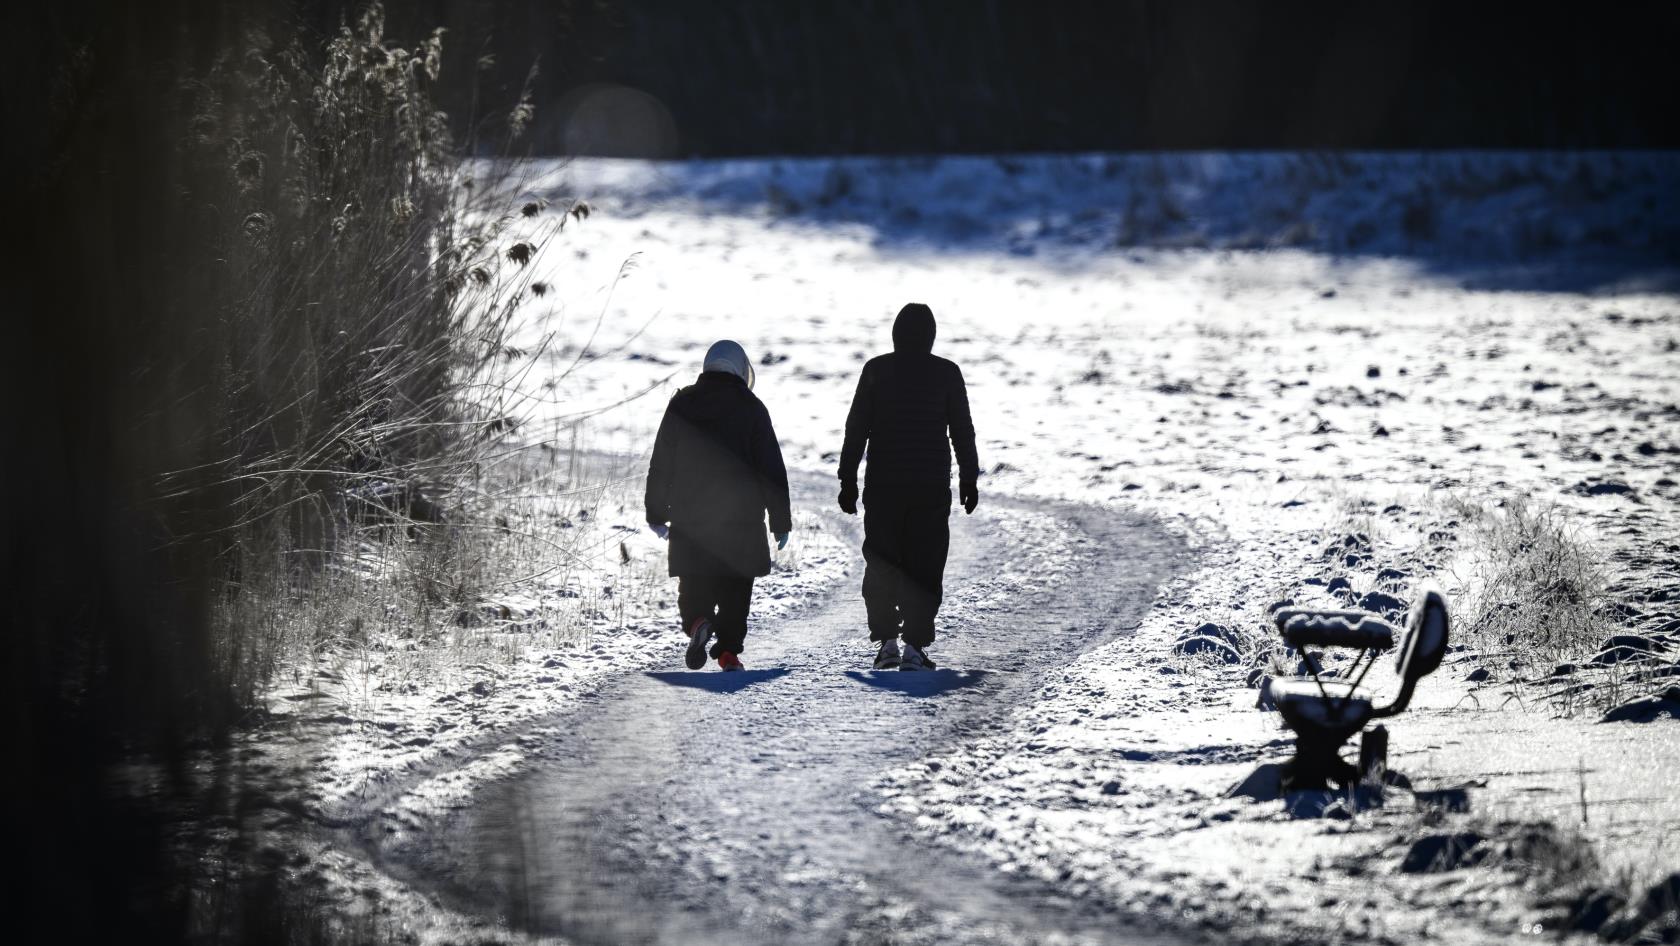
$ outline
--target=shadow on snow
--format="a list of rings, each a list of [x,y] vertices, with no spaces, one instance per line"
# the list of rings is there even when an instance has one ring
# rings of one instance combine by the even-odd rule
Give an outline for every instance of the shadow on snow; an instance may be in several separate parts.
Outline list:
[[[613,212],[633,217],[662,205],[692,205],[698,210],[763,216],[794,226],[861,227],[878,249],[1000,253],[1058,264],[1101,253],[1165,250],[1302,251],[1344,260],[1395,258],[1468,288],[1591,292],[1609,289],[1671,290],[1680,285],[1680,156],[1673,152],[1445,151],[1441,152],[1198,152],[898,157],[838,157],[645,162],[586,159],[568,165],[542,185],[561,196],[573,194],[618,205]]]
[[[670,685],[705,690],[718,693],[733,693],[757,683],[770,681],[785,675],[789,672],[786,668],[765,669],[724,672],[714,670],[692,671],[671,671],[647,672],[646,676]]]
[[[854,680],[873,687],[917,697],[933,697],[977,685],[985,681],[988,675],[987,670],[937,670],[906,672],[896,670],[882,671],[847,671],[845,675]]]

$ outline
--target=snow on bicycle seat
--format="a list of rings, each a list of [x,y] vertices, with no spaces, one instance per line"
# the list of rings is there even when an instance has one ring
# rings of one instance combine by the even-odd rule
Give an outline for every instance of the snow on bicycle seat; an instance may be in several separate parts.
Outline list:
[[[1310,678],[1273,679],[1268,685],[1269,692],[1288,725],[1298,730],[1303,724],[1319,728],[1357,730],[1370,720],[1374,710],[1372,700],[1366,696],[1353,696],[1354,685],[1347,683],[1326,681],[1322,684]]]
[[[1395,629],[1384,620],[1368,612],[1355,610],[1282,609],[1273,617],[1286,644],[1299,649],[1308,646],[1331,646],[1383,650],[1394,647]]]

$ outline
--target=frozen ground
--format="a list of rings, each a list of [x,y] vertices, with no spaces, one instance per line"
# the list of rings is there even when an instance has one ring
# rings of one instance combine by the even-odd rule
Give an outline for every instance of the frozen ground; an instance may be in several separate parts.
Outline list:
[[[1133,626],[1177,561],[1178,541],[1133,515],[995,500],[988,518],[957,520],[958,551],[950,567],[963,586],[951,599],[951,620],[967,629],[939,647],[954,669],[917,674],[869,671],[861,602],[844,592],[795,621],[777,622],[749,643],[747,672],[681,671],[672,659],[653,672],[622,675],[587,697],[572,724],[549,733],[529,774],[494,785],[432,832],[394,837],[374,831],[365,839],[375,856],[463,913],[502,916],[518,931],[595,943],[1097,943],[1113,941],[1114,918],[1100,905],[1065,900],[1053,884],[1007,877],[938,850],[871,812],[869,780],[892,763],[995,727],[1000,709],[1019,702],[1063,654]],[[818,501],[828,484],[812,482],[796,494],[802,504]],[[1121,537],[1136,547],[1126,559],[1107,554]]]
[[[664,545],[642,524],[640,464],[591,452],[582,436],[558,456],[535,461],[561,470],[544,496],[528,484],[518,503],[532,518],[506,527],[549,532],[564,567],[537,570],[459,611],[439,611],[430,627],[396,623],[358,637],[346,636],[348,620],[328,621],[309,653],[292,656],[229,755],[207,756],[198,773],[213,808],[182,813],[192,827],[180,840],[202,872],[203,925],[227,924],[250,905],[217,894],[241,877],[277,866],[300,890],[301,915],[332,942],[411,941],[450,943],[494,934],[503,925],[495,918],[452,913],[385,872],[342,836],[345,831],[370,832],[393,844],[436,830],[442,817],[472,802],[480,788],[522,774],[595,687],[617,675],[669,661],[684,643],[674,616],[674,589],[665,574]],[[853,552],[807,508],[795,512],[796,545],[776,555],[773,573],[757,582],[756,621],[795,621],[851,569]],[[157,791],[158,773],[137,773],[138,788]],[[510,456],[552,453],[510,441]]]
[[[1632,899],[1680,864],[1672,839],[1680,825],[1680,721],[1598,723],[1608,706],[1660,688],[1675,663],[1680,433],[1680,300],[1672,293],[1677,158],[1661,155],[1211,156],[647,164],[598,160],[547,169],[537,189],[561,208],[587,198],[595,211],[546,246],[530,344],[552,332],[558,346],[532,371],[524,439],[566,438],[576,416],[653,389],[655,393],[587,421],[591,448],[643,455],[669,389],[691,378],[708,343],[729,336],[748,348],[790,465],[820,479],[801,496],[816,526],[858,365],[887,346],[891,316],[904,301],[927,301],[941,321],[937,350],[965,369],[985,472],[972,543],[988,548],[1060,504],[1147,517],[1059,560],[1042,535],[1019,543],[1041,558],[1005,587],[956,588],[941,647],[968,668],[1023,673],[989,709],[931,699],[887,740],[930,726],[936,737],[843,769],[847,808],[808,808],[813,822],[776,825],[771,841],[859,810],[865,826],[1059,892],[1077,916],[1131,917],[1224,940],[1489,941],[1556,927],[1565,908],[1548,896],[1599,885]],[[1275,715],[1257,710],[1250,670],[1268,666],[1267,607],[1283,598],[1334,605],[1333,582],[1404,598],[1430,576],[1460,605],[1490,600],[1488,557],[1470,510],[1499,519],[1517,502],[1549,507],[1607,571],[1602,633],[1640,632],[1653,653],[1630,664],[1592,665],[1598,636],[1561,649],[1479,639],[1424,682],[1416,708],[1393,723],[1392,764],[1423,787],[1469,786],[1469,812],[1422,811],[1405,796],[1347,819],[1289,819],[1281,805],[1222,798],[1258,762],[1288,755]],[[633,640],[600,652],[587,680],[510,689],[492,712],[462,716],[468,733],[505,718],[530,721],[514,742],[470,739],[410,762],[380,737],[338,742],[324,812],[367,757],[392,774],[376,809],[390,808],[392,884],[447,891],[459,878],[431,844],[479,810],[507,813],[510,785],[565,805],[563,786],[596,804],[632,786],[581,788],[564,750],[594,700],[633,747],[636,698],[669,708],[684,694],[635,670],[678,666],[677,657]],[[796,633],[761,605],[756,633],[790,642],[771,653],[790,673],[739,694],[689,693],[713,712],[799,718],[812,746],[850,744],[823,706],[856,707],[857,688],[800,686],[813,657],[864,660],[844,646],[844,536],[812,528],[837,546],[800,592],[826,618]],[[638,828],[600,856],[619,864],[645,856],[655,877],[687,877],[686,897],[744,875],[768,900],[795,880],[766,881],[738,838],[689,829],[696,804],[653,788],[623,820],[680,812],[663,836]],[[1048,594],[1061,609],[1104,598],[1090,556],[1129,564],[1161,592],[1130,634],[998,636],[997,616],[961,603],[991,594],[1005,616]],[[1413,842],[1465,830],[1487,836],[1481,862],[1430,874],[1397,870]],[[731,786],[803,771],[795,755],[761,751],[746,733],[724,738]],[[845,844],[801,848],[821,868],[797,884],[876,883]],[[741,918],[822,941],[825,917],[782,914],[776,902],[741,903]],[[432,826],[401,801],[431,781],[468,811]],[[1178,642],[1205,623],[1227,628],[1233,658],[1181,655]],[[712,913],[671,922],[654,900],[640,933],[720,931]],[[705,746],[636,762],[657,773],[706,765]],[[1150,538],[1161,528],[1195,551],[1164,574]],[[626,928],[621,914],[580,926],[585,940]],[[485,902],[455,893],[443,912],[468,917]],[[562,905],[579,890],[554,881]]]
[[[470,796],[481,781],[505,777],[522,765],[533,739],[523,730],[562,711],[604,673],[621,671],[669,657],[667,644],[681,640],[664,566],[664,545],[641,523],[639,480],[622,459],[584,456],[575,477],[591,484],[550,521],[534,526],[576,532],[573,548],[578,567],[537,575],[477,604],[469,614],[441,615],[442,639],[425,639],[437,629],[407,629],[353,646],[331,646],[310,666],[297,668],[267,695],[263,726],[247,748],[253,759],[272,754],[311,773],[302,808],[317,822],[332,824],[354,817],[391,786],[401,786],[380,813],[394,829],[424,828],[430,814]],[[786,620],[828,589],[849,567],[849,553],[809,512],[795,519],[801,546],[778,555],[774,572],[758,583],[757,615],[764,621]]]

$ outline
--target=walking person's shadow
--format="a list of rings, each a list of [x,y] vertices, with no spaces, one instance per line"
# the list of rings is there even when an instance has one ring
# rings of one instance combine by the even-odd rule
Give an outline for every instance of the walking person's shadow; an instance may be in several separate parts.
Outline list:
[[[648,677],[670,685],[705,690],[718,693],[734,693],[754,684],[773,680],[788,673],[788,668],[769,668],[754,670],[744,670],[729,672],[707,671],[652,671],[645,673]]]
[[[965,670],[937,669],[928,671],[903,672],[895,670],[875,671],[845,671],[847,677],[873,687],[917,697],[934,697],[981,684],[988,678],[988,671],[971,669]]]

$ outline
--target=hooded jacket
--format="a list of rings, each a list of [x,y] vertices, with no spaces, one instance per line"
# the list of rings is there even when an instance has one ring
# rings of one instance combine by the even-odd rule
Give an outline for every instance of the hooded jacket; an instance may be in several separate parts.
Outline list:
[[[759,577],[769,573],[770,560],[764,520],[768,511],[771,532],[792,531],[787,473],[767,409],[735,372],[707,370],[672,397],[657,434],[649,467],[645,504],[648,523],[669,523],[669,575]]]
[[[732,340],[725,339],[715,343],[708,349],[703,362],[703,372],[720,371],[734,374],[742,379],[750,391],[754,385],[755,373],[750,360],[740,344]]]
[[[867,447],[867,485],[872,487],[949,486],[952,455],[954,449],[961,484],[975,484],[979,473],[974,431],[962,372],[953,362],[931,354],[937,326],[930,308],[913,302],[901,310],[893,326],[894,351],[867,361],[862,370],[847,420],[838,473],[843,485],[856,486],[858,467]]]

